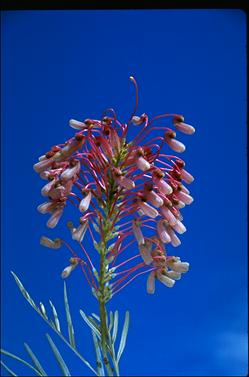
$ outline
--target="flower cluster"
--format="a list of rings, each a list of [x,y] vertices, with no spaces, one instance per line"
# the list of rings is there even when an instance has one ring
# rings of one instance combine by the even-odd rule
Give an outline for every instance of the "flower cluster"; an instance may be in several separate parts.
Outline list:
[[[151,118],[145,113],[139,116],[136,114],[138,103],[138,88],[135,79],[131,77],[136,89],[136,106],[127,123],[119,122],[114,109],[107,109],[100,119],[70,120],[69,125],[76,130],[76,135],[63,144],[55,145],[45,154],[40,157],[34,168],[41,178],[48,181],[40,192],[48,199],[37,207],[42,214],[51,214],[46,224],[50,228],[54,228],[62,217],[65,206],[69,203],[76,207],[80,214],[79,225],[75,227],[72,221],[67,223],[73,240],[78,242],[85,258],[79,257],[70,245],[63,239],[50,240],[46,237],[41,237],[41,245],[56,249],[65,244],[71,252],[70,265],[63,270],[62,277],[67,277],[79,264],[95,294],[99,298],[101,280],[105,288],[101,293],[107,300],[139,275],[148,273],[147,293],[155,293],[155,278],[170,288],[188,269],[190,264],[181,261],[179,257],[168,255],[168,245],[179,246],[181,242],[178,236],[186,231],[180,210],[194,201],[186,185],[191,183],[195,178],[185,169],[185,162],[177,156],[162,152],[165,145],[178,154],[184,152],[185,148],[184,144],[176,138],[176,131],[191,135],[196,131],[192,126],[184,122],[184,117],[179,114],[163,114]],[[91,236],[95,248],[100,255],[102,263],[99,270],[93,265],[92,251],[87,251],[83,241],[87,232]],[[117,265],[117,258],[134,250],[131,246],[135,241],[138,245],[138,254],[126,256],[125,260]],[[128,130],[138,127],[139,132],[131,141],[127,141]],[[140,257],[140,262],[124,270],[118,269]],[[146,227],[154,233],[149,236],[145,234]],[[160,136],[152,134],[161,131]]]

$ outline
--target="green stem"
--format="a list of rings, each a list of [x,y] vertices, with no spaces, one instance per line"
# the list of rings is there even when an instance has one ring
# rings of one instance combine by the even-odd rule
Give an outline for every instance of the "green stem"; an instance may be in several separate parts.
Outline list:
[[[101,346],[103,355],[104,363],[105,366],[108,374],[108,376],[113,376],[113,372],[109,361],[107,349],[108,332],[107,325],[107,316],[105,304],[105,264],[106,248],[106,244],[107,243],[103,242],[104,246],[101,250],[100,271],[99,294],[100,292],[99,301],[100,318],[101,332]]]

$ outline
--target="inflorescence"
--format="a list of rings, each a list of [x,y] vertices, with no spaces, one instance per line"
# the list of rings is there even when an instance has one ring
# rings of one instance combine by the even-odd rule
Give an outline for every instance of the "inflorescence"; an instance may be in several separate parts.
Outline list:
[[[68,124],[77,131],[74,136],[63,144],[55,145],[45,154],[39,158],[39,162],[34,165],[34,170],[39,173],[41,178],[48,181],[40,192],[48,199],[38,206],[38,212],[51,215],[46,224],[50,228],[55,228],[62,216],[66,205],[71,204],[76,207],[80,214],[79,223],[76,227],[71,220],[67,223],[72,239],[78,242],[85,257],[80,257],[66,241],[60,238],[53,240],[41,236],[41,244],[52,249],[57,249],[64,245],[72,252],[69,265],[62,271],[62,277],[66,279],[76,267],[80,266],[96,297],[103,296],[104,302],[108,300],[138,276],[148,272],[147,293],[154,293],[156,279],[171,288],[189,268],[189,263],[181,261],[179,257],[168,255],[168,245],[179,246],[181,242],[177,235],[186,231],[180,210],[194,201],[185,184],[189,184],[195,179],[185,168],[185,162],[177,156],[163,153],[163,147],[166,145],[176,152],[181,153],[185,150],[184,144],[176,139],[176,130],[189,135],[195,132],[194,127],[185,123],[182,114],[161,114],[150,119],[145,112],[140,116],[136,115],[138,103],[138,87],[134,78],[130,77],[136,89],[136,103],[135,108],[127,123],[119,122],[114,109],[107,109],[100,120],[94,119],[86,119],[82,121],[71,119]],[[95,248],[102,258],[102,271],[98,271],[93,262],[93,250],[87,251],[84,242],[87,232],[91,238]],[[134,139],[128,142],[127,133],[131,127],[138,127],[139,132]],[[157,120],[171,122],[174,128],[170,128],[164,124],[155,124]],[[105,288],[103,292],[99,291],[100,275]],[[121,255],[126,255],[125,260],[118,264],[116,259]],[[128,268],[124,266],[139,259],[139,263]],[[133,243],[138,244],[138,254],[134,253]],[[163,133],[159,136],[152,137],[153,133],[159,130]],[[144,230],[149,228],[152,235],[146,236]],[[144,141],[149,134],[150,140]]]

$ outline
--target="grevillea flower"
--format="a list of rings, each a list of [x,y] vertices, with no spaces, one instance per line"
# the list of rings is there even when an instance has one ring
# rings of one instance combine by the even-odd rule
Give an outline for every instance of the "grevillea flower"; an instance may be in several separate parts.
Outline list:
[[[194,201],[189,189],[183,185],[192,183],[194,178],[185,168],[185,162],[176,155],[169,154],[170,149],[178,153],[184,153],[185,145],[176,137],[176,130],[188,135],[195,133],[194,127],[186,123],[181,114],[162,114],[150,118],[145,112],[141,115],[137,114],[138,100],[138,88],[135,78],[130,78],[136,88],[136,106],[127,122],[120,121],[112,108],[106,110],[100,119],[69,120],[69,125],[78,132],[62,144],[52,146],[39,160],[34,166],[34,170],[47,182],[40,191],[48,200],[38,206],[39,213],[51,215],[46,224],[50,228],[54,228],[62,218],[67,204],[73,205],[80,218],[79,225],[75,227],[71,221],[67,222],[73,240],[78,242],[81,256],[63,239],[53,241],[46,237],[41,237],[41,244],[54,250],[64,244],[72,254],[69,266],[65,267],[62,273],[63,278],[67,278],[77,266],[81,268],[95,296],[105,302],[140,275],[147,273],[147,293],[154,293],[156,279],[168,287],[172,287],[189,268],[189,264],[181,261],[179,257],[169,255],[172,247],[178,247],[182,240],[175,234],[182,235],[186,230],[180,210]],[[85,238],[90,237],[96,250],[86,247]],[[132,128],[137,131],[137,135],[129,140],[129,132]],[[96,268],[95,263],[96,255],[100,255],[100,268]]]

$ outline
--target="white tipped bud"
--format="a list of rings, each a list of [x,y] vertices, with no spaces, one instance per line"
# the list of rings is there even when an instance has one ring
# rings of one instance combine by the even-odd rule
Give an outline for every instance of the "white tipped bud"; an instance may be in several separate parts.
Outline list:
[[[146,215],[152,218],[156,218],[158,216],[158,212],[155,208],[151,206],[147,203],[142,201],[140,201],[140,206],[145,215]]]
[[[82,242],[83,239],[87,229],[88,221],[86,220],[82,222],[78,228],[72,230],[72,239],[78,241],[78,242]]]
[[[168,287],[170,288],[174,286],[175,282],[176,281],[166,276],[161,273],[158,272],[157,275],[158,280]]]
[[[140,156],[139,158],[138,156],[137,162],[137,166],[140,170],[145,171],[149,170],[150,168],[150,164],[144,157]]]
[[[72,129],[82,130],[86,128],[87,128],[86,124],[83,122],[78,121],[74,119],[70,119],[69,122],[70,127],[74,128]]]
[[[180,280],[181,278],[181,273],[174,271],[167,271],[166,273],[169,278],[176,280]]]
[[[195,128],[192,126],[183,122],[174,122],[174,124],[177,130],[178,130],[183,133],[190,135],[195,133]]]
[[[171,267],[173,271],[181,273],[184,273],[188,271],[189,269],[189,263],[187,262],[174,262],[176,263],[171,263],[173,264],[169,267]]]
[[[62,271],[61,276],[62,278],[66,278],[70,275],[74,268],[75,267],[71,265],[69,266],[68,266]]]
[[[176,224],[175,224],[172,226],[176,232],[180,233],[178,234],[183,234],[187,230],[183,223],[177,219]]]
[[[86,211],[89,207],[91,201],[91,197],[92,195],[90,190],[89,192],[81,201],[79,205],[79,209],[82,213]]]

